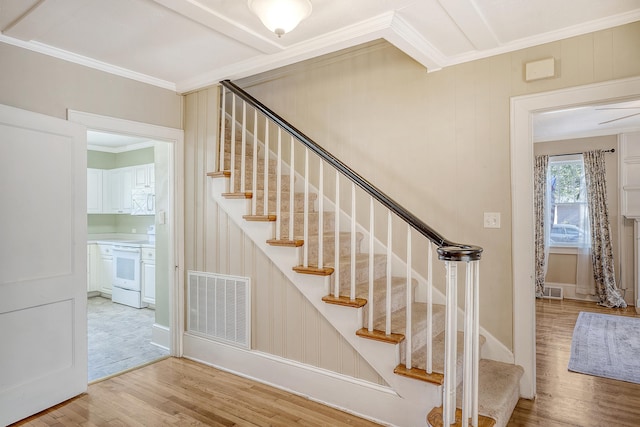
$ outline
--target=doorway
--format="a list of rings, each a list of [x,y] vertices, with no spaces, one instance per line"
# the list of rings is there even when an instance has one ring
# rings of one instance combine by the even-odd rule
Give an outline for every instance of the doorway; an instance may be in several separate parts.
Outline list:
[[[67,120],[85,125],[88,131],[144,139],[152,142],[155,168],[167,172],[162,176],[157,176],[155,184],[156,194],[153,219],[154,231],[155,266],[154,271],[156,284],[154,299],[155,311],[154,315],[151,340],[158,345],[168,349],[168,354],[180,357],[182,353],[181,332],[183,328],[182,314],[183,286],[183,236],[177,231],[183,228],[182,210],[177,208],[183,204],[182,174],[183,130],[168,128],[137,122],[70,110]],[[139,218],[131,223],[133,216],[125,215],[124,227],[143,228],[131,234],[147,234],[146,223]]]
[[[533,210],[533,134],[532,117],[536,112],[549,111],[592,104],[598,104],[620,100],[640,97],[640,77],[618,80],[539,94],[515,97],[511,101],[511,172],[512,194],[512,231],[514,318],[514,351],[515,363],[523,367],[525,372],[521,381],[521,396],[527,398],[535,397],[536,360],[535,353],[535,295],[533,283],[534,273]]]

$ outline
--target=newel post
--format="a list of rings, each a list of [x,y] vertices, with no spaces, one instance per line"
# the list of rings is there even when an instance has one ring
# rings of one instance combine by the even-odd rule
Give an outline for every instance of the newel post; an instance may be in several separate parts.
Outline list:
[[[465,288],[464,344],[463,367],[462,425],[478,426],[478,378],[479,356],[479,263],[483,249],[477,246],[465,245],[450,245],[437,248],[439,259],[445,262],[446,273],[445,346],[445,357],[443,393],[443,425],[448,426],[456,422],[456,378],[457,338],[457,305],[458,264],[462,262],[466,263]]]

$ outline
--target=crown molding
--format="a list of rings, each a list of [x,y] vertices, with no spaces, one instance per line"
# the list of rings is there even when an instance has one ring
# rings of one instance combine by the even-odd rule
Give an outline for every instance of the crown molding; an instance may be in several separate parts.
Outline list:
[[[122,77],[170,90],[176,92],[176,87],[175,83],[160,79],[154,77],[90,58],[34,41],[26,41],[0,34],[0,42],[12,45],[59,59]]]

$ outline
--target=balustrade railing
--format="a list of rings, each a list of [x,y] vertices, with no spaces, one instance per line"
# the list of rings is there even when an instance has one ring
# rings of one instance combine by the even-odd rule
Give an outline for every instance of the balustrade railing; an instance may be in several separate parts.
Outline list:
[[[482,249],[476,246],[455,243],[445,238],[327,151],[232,82],[222,81],[221,97],[222,109],[220,124],[221,135],[230,134],[230,145],[227,149],[223,139],[220,145],[219,172],[230,171],[230,193],[251,194],[251,215],[267,218],[275,214],[275,230],[274,243],[302,246],[301,268],[333,275],[332,296],[337,299],[357,300],[357,284],[366,284],[367,318],[364,328],[373,333],[376,328],[374,307],[379,305],[378,298],[384,299],[384,335],[392,335],[392,306],[395,275],[404,274],[405,308],[405,368],[414,369],[413,328],[414,278],[418,277],[412,260],[419,259],[426,267],[425,283],[421,283],[426,306],[426,327],[421,340],[425,341],[425,372],[430,375],[433,371],[433,246],[445,268],[445,353],[443,395],[443,426],[455,423],[456,393],[457,318],[459,309],[457,300],[458,264],[465,264],[464,338],[462,415],[469,425],[477,426],[478,410],[479,319],[478,314],[479,265]],[[375,292],[380,265],[384,266],[384,297]],[[302,203],[302,229],[296,228],[296,214],[300,213]],[[360,261],[366,261],[368,267],[359,275],[357,266]],[[325,247],[325,239],[334,233],[333,247]],[[399,223],[404,224],[405,232],[394,238]],[[275,163],[275,183],[268,181]],[[262,197],[258,197],[260,174],[262,178]],[[289,144],[283,143],[283,133],[290,136]],[[312,232],[312,221],[317,221],[317,231]],[[403,241],[405,245],[394,247],[394,242]],[[334,173],[325,173],[326,167],[332,168]],[[378,262],[380,255],[386,258],[384,263]],[[379,217],[386,226],[375,221]],[[283,229],[284,218],[289,222]],[[415,240],[416,235],[426,244]],[[311,195],[316,194],[315,204]],[[240,155],[236,150],[240,143]],[[288,173],[288,181],[282,178]]]

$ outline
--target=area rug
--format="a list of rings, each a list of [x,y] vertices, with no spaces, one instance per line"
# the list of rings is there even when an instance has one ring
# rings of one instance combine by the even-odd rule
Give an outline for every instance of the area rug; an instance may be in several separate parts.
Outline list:
[[[568,369],[575,372],[635,383],[640,383],[640,318],[619,316],[585,312],[580,312],[576,324],[573,334],[570,359]]]

